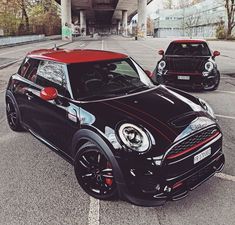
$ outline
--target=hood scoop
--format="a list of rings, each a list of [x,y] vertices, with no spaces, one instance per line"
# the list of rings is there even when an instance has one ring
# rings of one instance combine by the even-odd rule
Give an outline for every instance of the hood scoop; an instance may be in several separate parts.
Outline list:
[[[198,118],[198,115],[195,113],[189,113],[191,114],[182,115],[169,121],[171,125],[172,125],[177,128],[183,128],[189,125],[190,123]]]

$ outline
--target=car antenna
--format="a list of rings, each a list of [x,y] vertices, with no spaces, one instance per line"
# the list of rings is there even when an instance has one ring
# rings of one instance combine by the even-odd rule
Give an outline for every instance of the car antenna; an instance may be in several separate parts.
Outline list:
[[[58,48],[56,44],[54,44],[53,50],[57,51],[58,49],[59,51],[59,46]]]

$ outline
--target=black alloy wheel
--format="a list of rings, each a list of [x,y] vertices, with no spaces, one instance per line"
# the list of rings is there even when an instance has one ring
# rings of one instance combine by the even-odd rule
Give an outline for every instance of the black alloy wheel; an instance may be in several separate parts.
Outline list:
[[[212,91],[217,89],[219,85],[220,81],[220,73],[218,73],[220,72],[216,73],[214,78],[209,79],[204,82],[204,86],[203,89],[207,91]]]
[[[99,199],[106,200],[112,199],[117,196],[117,189],[116,185],[113,171],[112,166],[106,155],[95,145],[90,143],[87,143],[79,149],[75,159],[75,173],[78,181],[81,187],[90,195],[94,197]]]
[[[19,113],[16,106],[13,102],[11,98],[7,97],[6,100],[6,110],[7,120],[10,128],[14,131],[23,131],[23,129],[20,123],[19,114]]]

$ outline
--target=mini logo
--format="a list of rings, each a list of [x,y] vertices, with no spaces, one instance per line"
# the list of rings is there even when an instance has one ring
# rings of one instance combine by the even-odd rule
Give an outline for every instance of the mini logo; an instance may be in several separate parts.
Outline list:
[[[217,130],[215,129],[214,130],[213,129],[211,133],[212,135],[217,132]]]

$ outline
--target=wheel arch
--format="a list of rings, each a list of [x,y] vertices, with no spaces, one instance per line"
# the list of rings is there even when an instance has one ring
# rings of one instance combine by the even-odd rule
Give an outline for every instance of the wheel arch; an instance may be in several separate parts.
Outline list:
[[[114,155],[112,150],[114,150],[111,143],[109,141],[99,130],[93,127],[89,126],[85,126],[74,134],[72,141],[72,156],[74,160],[75,158],[79,148],[87,142],[91,142],[95,144],[104,151],[108,158],[110,160],[114,170],[115,180],[118,186],[119,183],[124,183],[124,178],[119,165]]]
[[[17,101],[16,100],[13,93],[9,90],[6,90],[5,96],[5,100],[6,102],[7,98],[10,98],[12,101],[18,113],[19,117],[19,121],[22,122],[21,112],[20,112]]]

